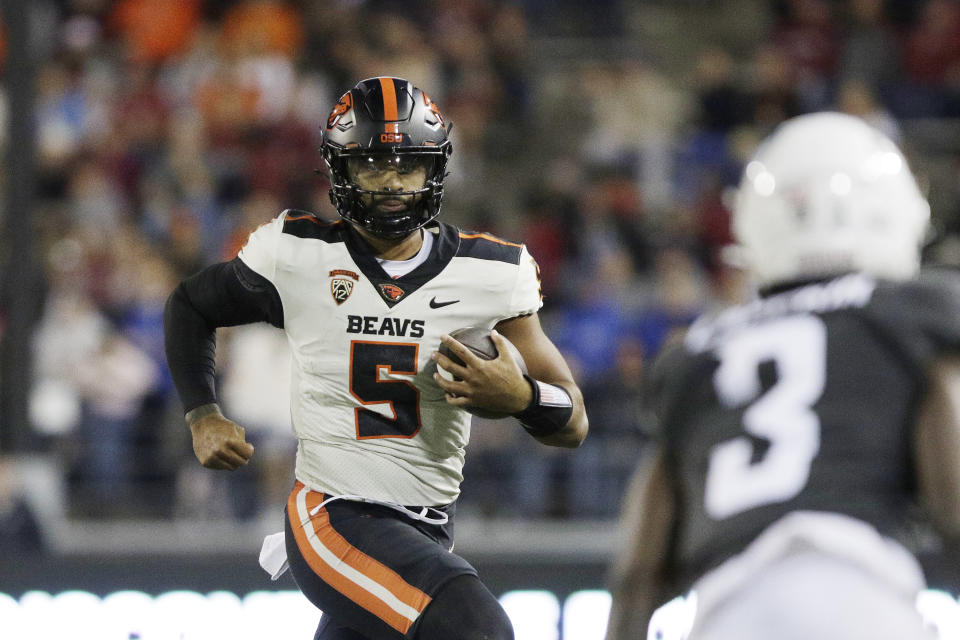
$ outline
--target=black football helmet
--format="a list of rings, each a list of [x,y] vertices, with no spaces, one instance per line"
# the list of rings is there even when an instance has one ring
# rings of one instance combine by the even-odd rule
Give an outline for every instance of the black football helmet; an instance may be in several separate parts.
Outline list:
[[[377,77],[364,80],[342,96],[331,112],[324,131],[321,151],[329,169],[331,200],[341,217],[378,237],[401,238],[427,224],[439,215],[447,161],[452,149],[448,135],[451,128],[429,97],[407,80],[391,77]],[[373,191],[360,188],[350,173],[351,160],[355,165],[361,161],[379,164],[390,163],[399,167],[414,164],[426,167],[426,179],[423,187],[412,191]],[[398,211],[374,211],[363,202],[365,195],[367,203],[376,197],[409,196],[409,206]]]

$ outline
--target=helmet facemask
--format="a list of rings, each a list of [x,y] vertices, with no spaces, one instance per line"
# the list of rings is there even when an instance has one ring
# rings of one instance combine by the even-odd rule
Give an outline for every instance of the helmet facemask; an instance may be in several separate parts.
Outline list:
[[[331,200],[343,218],[375,236],[383,238],[401,238],[426,225],[439,215],[443,191],[443,181],[448,153],[446,149],[432,151],[395,149],[391,152],[370,152],[366,150],[347,150],[337,153],[326,154],[331,176]]]

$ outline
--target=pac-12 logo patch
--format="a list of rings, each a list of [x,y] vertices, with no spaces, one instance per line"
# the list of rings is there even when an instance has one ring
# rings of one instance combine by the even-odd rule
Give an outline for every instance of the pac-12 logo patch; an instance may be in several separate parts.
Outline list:
[[[332,279],[330,285],[332,296],[335,302],[339,305],[346,301],[352,293],[355,283],[348,278],[359,281],[359,275],[352,271],[339,269],[329,271],[329,275]]]
[[[405,293],[403,289],[396,285],[388,283],[384,283],[379,285],[380,290],[382,295],[389,300],[394,301],[398,301],[403,297]]]

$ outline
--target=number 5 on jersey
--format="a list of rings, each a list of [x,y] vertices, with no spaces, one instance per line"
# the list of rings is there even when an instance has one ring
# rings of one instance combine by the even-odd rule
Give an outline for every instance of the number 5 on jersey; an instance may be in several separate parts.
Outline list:
[[[402,438],[411,438],[420,430],[419,391],[410,381],[385,378],[390,374],[413,375],[417,373],[418,345],[411,343],[395,343],[351,341],[350,392],[363,405],[388,405],[393,415],[387,416],[370,409],[360,407],[355,409],[356,434],[358,439],[391,437]]]
[[[714,519],[724,519],[755,507],[789,500],[800,493],[808,481],[811,465],[820,448],[820,420],[813,407],[823,393],[826,374],[826,328],[818,316],[804,315],[780,319],[736,333],[716,349],[720,364],[712,379],[720,401],[729,408],[745,407],[741,423],[746,433],[769,442],[769,447],[761,460],[754,461],[754,444],[748,436],[742,435],[719,443],[711,451],[705,489],[705,506],[707,514]],[[760,364],[773,361],[778,374],[777,382],[764,393],[761,387]]]

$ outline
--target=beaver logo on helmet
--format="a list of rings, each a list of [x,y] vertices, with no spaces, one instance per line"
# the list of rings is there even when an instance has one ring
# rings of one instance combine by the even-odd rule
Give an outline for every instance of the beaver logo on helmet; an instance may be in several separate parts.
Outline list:
[[[343,116],[351,110],[353,106],[353,97],[351,92],[346,92],[340,99],[331,112],[327,122],[327,129],[330,129],[337,125]]]
[[[452,150],[449,138],[450,124],[441,116],[438,108],[425,93],[405,79],[390,77],[377,77],[361,81],[341,98],[331,112],[324,131],[321,151],[329,170],[331,201],[342,218],[375,236],[385,238],[402,238],[432,221],[439,215],[447,162]],[[361,160],[374,166],[387,162],[415,164],[427,170],[423,186],[411,190],[395,191],[362,188],[351,175],[347,165],[351,161],[357,165]],[[389,197],[408,203],[405,207],[390,211],[378,210],[372,203]]]
[[[425,92],[423,92],[422,95],[424,103],[430,110],[437,122],[440,126],[444,126],[445,121],[437,106]]]

